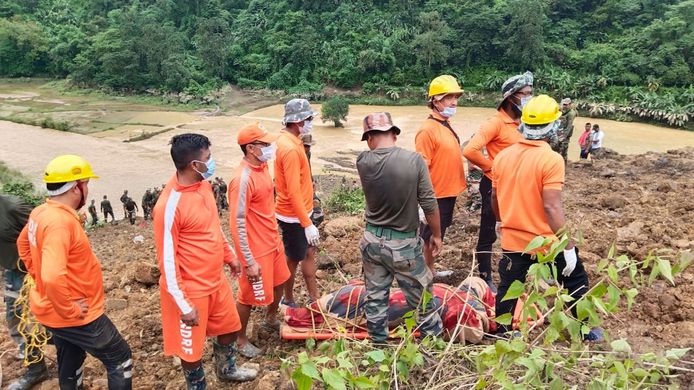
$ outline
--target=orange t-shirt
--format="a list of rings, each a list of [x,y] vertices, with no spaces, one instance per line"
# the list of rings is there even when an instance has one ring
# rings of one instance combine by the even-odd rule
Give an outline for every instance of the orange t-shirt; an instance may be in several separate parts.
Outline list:
[[[242,264],[246,266],[250,263],[254,263],[256,258],[262,257],[276,250],[281,244],[275,213],[274,194],[273,183],[266,163],[256,167],[243,159],[229,182],[228,196],[231,233],[236,251]]]
[[[93,252],[77,212],[68,206],[49,199],[31,212],[28,222],[18,237],[17,243],[19,254],[36,284],[30,291],[30,303],[31,311],[40,323],[49,327],[58,328],[80,326],[92,322],[104,313],[104,296],[102,274],[99,262]],[[79,318],[81,312],[75,301],[81,299],[86,299],[88,310],[84,319]]]
[[[415,138],[416,151],[421,154],[428,167],[436,198],[456,197],[466,189],[466,179],[462,153],[459,140],[451,130],[436,120],[445,121],[444,117],[436,113],[431,115],[436,119],[429,118],[422,124]]]
[[[562,190],[565,176],[564,162],[561,155],[553,151],[547,142],[541,141],[522,140],[518,143],[513,145],[499,153],[494,161],[492,172],[493,179],[492,184],[496,191],[501,221],[501,246],[504,250],[516,252],[523,252],[531,240],[538,236],[556,238],[548,223],[544,208],[543,196],[542,191],[546,189]]]
[[[274,168],[276,192],[276,212],[280,220],[287,218],[287,222],[294,219],[304,227],[310,226],[312,223],[309,216],[313,210],[313,184],[310,166],[302,142],[299,137],[282,130],[277,141],[277,150]]]
[[[465,147],[462,153],[468,160],[482,169],[487,177],[491,179],[490,172],[492,168],[492,164],[497,154],[508,147],[522,140],[522,134],[518,130],[519,122],[510,118],[506,112],[500,109],[495,116],[486,121]],[[482,148],[486,148],[488,156],[487,158],[482,152]]]
[[[210,183],[204,180],[184,187],[178,183],[176,174],[167,183],[153,211],[153,225],[158,261],[161,272],[160,289],[170,295],[176,303],[182,314],[186,314],[193,310],[189,298],[200,298],[213,294],[226,279],[223,274],[223,265],[231,263],[236,258],[222,230],[215,198]]]

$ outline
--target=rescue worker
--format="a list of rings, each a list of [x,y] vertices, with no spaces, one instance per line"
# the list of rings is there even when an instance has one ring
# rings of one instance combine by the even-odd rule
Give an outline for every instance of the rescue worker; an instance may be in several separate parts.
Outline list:
[[[124,215],[124,219],[127,219],[128,217],[126,206],[127,201],[129,198],[128,194],[128,190],[124,190],[123,194],[121,195],[120,200],[123,206]]]
[[[441,235],[444,240],[446,230],[452,223],[457,198],[466,188],[465,170],[459,136],[452,128],[449,121],[456,111],[458,100],[463,91],[454,77],[449,75],[441,75],[432,80],[429,86],[427,106],[432,110],[427,119],[420,128],[415,138],[416,151],[421,154],[428,168],[438,205],[440,217]],[[434,272],[434,260],[429,242],[432,234],[430,227],[425,223],[421,230],[421,235],[424,240],[424,256],[428,267]]]
[[[311,158],[311,150],[315,143],[313,140],[312,134],[308,133],[310,134],[302,134],[300,137],[301,141],[302,141],[307,158],[309,160],[309,164],[310,164]]]
[[[152,208],[152,210],[157,203],[161,192],[162,191],[158,188],[160,187],[155,187],[153,191]]]
[[[237,308],[242,326],[237,342],[239,352],[246,357],[251,358],[259,356],[262,352],[247,339],[246,331],[252,307],[268,307],[262,325],[275,331],[279,331],[279,323],[277,313],[285,282],[289,279],[290,275],[278,229],[275,215],[274,186],[268,168],[268,161],[274,157],[277,137],[260,128],[258,124],[250,124],[239,130],[237,141],[245,155],[229,182],[230,227],[236,253],[240,254],[240,261],[243,267],[239,281],[239,296],[237,302]]]
[[[215,179],[210,181],[210,182],[215,200],[219,215],[221,216],[221,212],[222,208],[221,201],[222,194],[221,194],[219,182],[219,178],[215,178]]]
[[[221,176],[219,179],[219,186],[220,198],[221,208],[225,210],[229,208],[227,200],[228,185]]]
[[[440,253],[442,244],[439,211],[426,164],[420,154],[397,147],[396,142],[401,130],[393,124],[389,112],[372,113],[364,118],[362,141],[366,141],[370,150],[362,152],[358,157],[356,164],[364,192],[366,204],[365,214],[366,224],[364,235],[360,243],[366,292],[365,310],[369,335],[374,343],[384,343],[388,336],[388,302],[391,283],[396,279],[405,296],[409,309],[416,312],[416,320],[422,335],[441,335],[442,323],[433,300],[428,300],[422,308],[424,292],[432,293],[433,275],[423,257],[423,239],[418,236],[419,218],[418,207],[422,209],[432,232],[430,243],[434,258]]]
[[[319,113],[312,110],[308,101],[304,99],[291,99],[285,106],[284,118],[282,122],[285,126],[277,141],[277,156],[274,163],[274,168],[276,191],[276,215],[282,236],[287,262],[291,275],[284,289],[283,303],[290,306],[296,305],[293,292],[297,267],[300,263],[309,297],[313,302],[320,297],[316,277],[315,251],[309,250],[310,246],[317,247],[319,242],[319,231],[310,218],[313,211],[313,200],[314,192],[310,167],[299,135],[311,134],[313,117]]]
[[[549,143],[558,128],[561,114],[557,101],[546,95],[540,95],[529,101],[523,109],[521,130],[524,139],[497,154],[493,164],[492,173],[493,178],[492,203],[498,227],[500,231],[503,256],[499,263],[500,282],[496,299],[496,317],[513,312],[517,299],[503,300],[513,281],[525,282],[528,270],[536,261],[536,253],[543,248],[526,253],[525,249],[535,237],[540,236],[556,240],[558,236],[568,233],[561,197],[565,176],[564,162],[559,154],[551,150]],[[558,254],[555,260],[558,281],[577,301],[587,292],[589,284],[588,276],[579,258],[574,242],[570,239],[564,251]],[[588,340],[597,341],[601,336],[601,330],[595,329],[585,336]],[[507,325],[498,324],[500,333],[511,331]]]
[[[313,201],[313,211],[311,216],[311,220],[313,224],[317,227],[323,222],[325,217],[324,213],[322,209],[322,202],[314,190]],[[308,133],[310,134],[305,134],[300,137],[303,144],[305,153],[307,157],[309,163],[309,167],[312,172],[311,163],[311,149],[315,142],[312,138],[312,134]],[[315,247],[310,247],[309,251],[315,251],[318,249]],[[313,184],[315,189],[316,182],[314,177],[312,177]]]
[[[98,223],[98,216],[95,204],[95,200],[93,199],[92,199],[89,208],[88,206],[88,211],[90,215],[92,218],[92,226],[96,226]]]
[[[24,359],[27,344],[31,346],[18,331],[18,327],[22,314],[22,307],[15,305],[26,275],[26,267],[19,259],[16,241],[28,218],[31,211],[31,206],[19,198],[12,196],[0,194],[0,266],[2,266],[5,285],[4,293],[5,309],[8,332],[13,341],[18,345],[18,359]],[[48,378],[48,372],[41,349],[29,347],[30,363],[26,372],[19,378],[8,386],[8,390],[27,390]]]
[[[533,84],[533,75],[530,71],[510,78],[502,84],[502,100],[497,107],[497,114],[486,121],[464,149],[463,154],[471,163],[481,168],[485,175],[480,179],[479,189],[482,202],[479,233],[475,255],[478,262],[479,276],[489,284],[493,291],[497,291],[492,279],[492,247],[496,239],[494,214],[492,210],[491,199],[491,170],[493,161],[499,152],[521,140],[522,136],[518,130],[522,107],[532,98]],[[486,157],[483,152],[486,148]]]
[[[142,199],[142,207],[144,218],[145,221],[149,219],[151,215],[151,210],[153,206],[153,195],[151,191],[151,189],[147,189]]]
[[[115,222],[115,219],[112,206],[106,195],[104,195],[101,203],[100,208],[104,216],[105,223],[108,222],[108,215],[110,215],[112,219],[111,223]]]
[[[132,225],[134,225],[136,220],[136,214],[139,210],[139,208],[132,198],[128,197],[126,201],[125,206],[127,214],[127,217],[131,224]]]
[[[563,157],[565,164],[568,160],[568,153],[569,143],[573,133],[574,129],[573,123],[577,115],[577,112],[573,106],[570,98],[564,98],[561,102],[560,107],[562,114],[559,120],[559,127],[555,138],[551,143],[552,149],[557,152]]]
[[[130,348],[109,318],[104,313],[104,298],[103,279],[99,261],[93,253],[87,236],[82,227],[77,211],[83,207],[88,196],[89,180],[98,178],[87,161],[77,155],[62,155],[52,160],[46,167],[43,179],[48,193],[47,201],[33,210],[17,241],[19,255],[35,283],[30,292],[30,308],[37,320],[51,332],[57,352],[59,383],[61,389],[80,389],[83,381],[83,365],[87,352],[101,361],[106,368],[109,389],[132,389],[132,364]]]
[[[160,294],[164,349],[164,355],[174,355],[179,356],[188,389],[205,389],[207,384],[201,360],[206,336],[216,336],[213,346],[216,375],[220,381],[247,381],[255,379],[258,371],[237,365],[236,337],[241,325],[230,285],[225,277],[223,268],[225,264],[229,266],[234,277],[240,273],[241,267],[222,230],[212,189],[208,179],[214,175],[215,161],[211,155],[209,139],[203,135],[187,133],[174,136],[171,141],[171,155],[176,169],[153,212],[153,226],[159,267],[161,271],[160,284]]]

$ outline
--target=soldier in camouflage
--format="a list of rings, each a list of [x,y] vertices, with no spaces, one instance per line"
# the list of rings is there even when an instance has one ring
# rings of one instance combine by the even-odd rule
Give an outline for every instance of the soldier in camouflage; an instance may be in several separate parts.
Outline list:
[[[563,156],[565,164],[568,160],[567,159],[569,144],[574,128],[573,123],[577,115],[577,111],[573,106],[570,98],[564,98],[561,102],[560,107],[562,114],[559,120],[560,122],[556,136],[551,142],[552,149]]]
[[[439,254],[442,246],[439,211],[426,164],[419,154],[395,146],[400,129],[393,124],[389,113],[376,113],[365,117],[362,141],[367,141],[370,150],[361,153],[357,159],[357,167],[366,199],[365,219],[367,223],[363,238],[360,243],[366,290],[365,310],[369,335],[374,343],[384,343],[388,337],[388,306],[391,283],[396,279],[406,299],[409,309],[415,311],[417,324],[422,335],[441,335],[442,321],[433,300],[423,298],[424,292],[433,293],[433,274],[426,265],[423,254],[423,241],[418,235],[419,217],[418,206],[421,206],[432,231],[431,245],[434,257]]]

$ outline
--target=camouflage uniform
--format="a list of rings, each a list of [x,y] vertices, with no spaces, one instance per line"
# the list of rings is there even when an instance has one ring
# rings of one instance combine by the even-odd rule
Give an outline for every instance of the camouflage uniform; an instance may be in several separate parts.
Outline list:
[[[367,223],[363,238],[360,243],[366,289],[365,310],[369,335],[375,343],[385,342],[388,336],[388,311],[390,287],[395,278],[405,296],[409,310],[415,311],[415,318],[421,335],[440,335],[442,331],[442,322],[433,299],[424,298],[426,290],[431,295],[433,291],[433,276],[425,261],[423,254],[423,240],[418,236],[419,218],[418,206],[428,215],[434,214],[438,208],[427,166],[422,157],[417,153],[396,147],[374,149],[361,153],[357,159],[357,167],[365,197],[365,218]],[[367,140],[371,131],[388,131],[397,136],[401,130],[393,124],[389,113],[375,113],[364,118],[364,131],[362,141]]]
[[[553,150],[562,155],[565,162],[567,161],[569,144],[573,133],[574,128],[573,123],[577,115],[577,111],[572,107],[569,106],[562,114],[559,120],[560,121],[556,136],[552,140],[550,143]],[[569,100],[568,104],[570,104]]]
[[[151,215],[151,211],[153,208],[154,204],[153,199],[153,195],[150,189],[147,189],[144,195],[143,196],[141,205],[142,205],[143,212],[144,216],[144,220],[146,220],[150,219]]]
[[[391,283],[396,279],[406,299],[409,308],[413,310],[422,306],[420,301],[425,290],[431,292],[433,287],[433,276],[426,264],[422,253],[423,241],[419,236],[402,239],[388,239],[386,233],[380,238],[370,231],[366,231],[360,243],[363,262],[365,284],[367,289],[365,308],[369,333],[374,342],[384,342],[388,336],[388,305]],[[417,323],[421,325],[419,329],[423,335],[439,335],[442,330],[442,323],[433,299],[431,299],[417,316]]]

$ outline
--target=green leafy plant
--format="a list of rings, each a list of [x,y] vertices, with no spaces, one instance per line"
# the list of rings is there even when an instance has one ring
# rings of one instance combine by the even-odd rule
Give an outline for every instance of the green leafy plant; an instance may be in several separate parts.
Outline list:
[[[691,264],[694,258],[691,252],[654,251],[642,260],[634,260],[625,255],[615,256],[615,247],[598,265],[598,277],[583,298],[576,300],[560,286],[545,287],[542,281],[558,276],[554,260],[567,244],[567,236],[555,242],[538,237],[529,244],[527,250],[543,247],[549,248],[548,254],[538,254],[537,263],[530,268],[526,284],[515,282],[503,299],[517,298],[525,294],[526,302],[519,326],[520,336],[509,339],[496,339],[489,345],[465,345],[430,337],[418,341],[414,339],[415,326],[411,312],[397,330],[399,341],[386,345],[374,345],[367,341],[343,339],[320,343],[316,349],[315,341],[307,340],[307,351],[283,360],[282,368],[289,372],[299,390],[306,390],[315,385],[330,389],[401,389],[496,388],[513,389],[538,388],[561,389],[573,387],[592,389],[615,388],[638,388],[673,384],[681,367],[676,364],[690,349],[686,348],[671,349],[660,355],[653,353],[637,354],[625,339],[608,340],[605,345],[585,344],[583,335],[592,327],[602,324],[602,318],[632,307],[640,289],[662,279],[670,283]],[[537,307],[549,324],[543,327],[535,325],[538,318]],[[497,322],[511,324],[511,315],[496,318]],[[574,318],[570,310],[577,307],[578,318]]]
[[[323,122],[332,121],[335,127],[343,127],[342,121],[346,121],[347,116],[349,111],[349,104],[347,100],[342,97],[337,96],[331,98],[327,100],[322,104],[321,113],[321,118]]]
[[[345,213],[354,214],[361,213],[364,211],[365,201],[363,190],[360,186],[348,183],[344,177],[339,186],[332,191],[325,203],[325,207],[329,212],[334,213],[347,212]]]

